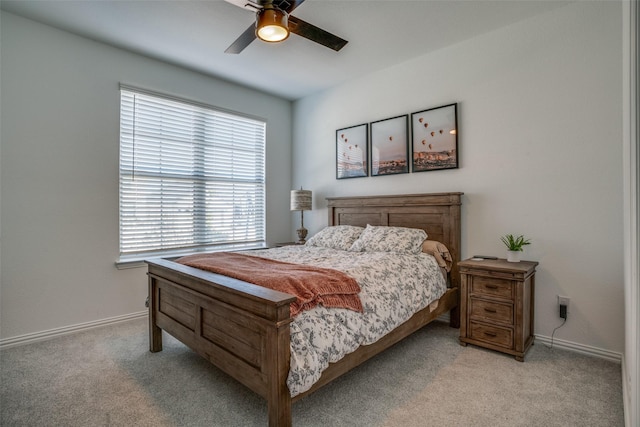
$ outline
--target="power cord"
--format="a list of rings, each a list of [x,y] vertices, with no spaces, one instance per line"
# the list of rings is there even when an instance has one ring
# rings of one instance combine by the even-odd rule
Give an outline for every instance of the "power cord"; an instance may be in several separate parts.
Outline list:
[[[565,304],[560,304],[559,307],[559,315],[562,319],[563,317],[563,322],[557,327],[553,330],[551,337],[551,344],[549,348],[551,349],[553,348],[553,344],[554,336],[555,332],[565,324],[568,316],[568,306]]]
[[[566,317],[565,317],[562,323],[557,327],[553,330],[551,338],[551,344],[549,348],[550,349],[554,348],[553,347],[554,333],[555,335],[556,330],[562,327],[566,323],[567,319]]]

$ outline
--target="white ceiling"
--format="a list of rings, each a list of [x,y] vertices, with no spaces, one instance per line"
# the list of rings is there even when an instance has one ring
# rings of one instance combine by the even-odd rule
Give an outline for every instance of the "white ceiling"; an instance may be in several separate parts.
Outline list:
[[[486,1],[482,0],[412,0],[307,0],[294,11],[292,15],[346,39],[348,43],[339,53],[295,35],[280,44],[267,44],[256,40],[239,55],[224,54],[224,50],[255,20],[252,13],[221,0],[175,0],[171,1],[135,0],[1,0],[1,9],[99,41],[264,91],[287,99],[294,100],[371,72],[391,66],[547,11],[566,5],[569,1],[513,0]]]

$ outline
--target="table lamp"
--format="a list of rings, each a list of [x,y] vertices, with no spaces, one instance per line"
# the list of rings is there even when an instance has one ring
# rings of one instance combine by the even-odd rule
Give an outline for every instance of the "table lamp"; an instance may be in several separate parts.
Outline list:
[[[292,190],[291,192],[290,211],[301,211],[301,227],[297,230],[298,240],[295,244],[305,244],[308,231],[304,227],[303,214],[305,210],[312,210],[312,192],[308,190],[303,190],[302,188],[299,190]]]

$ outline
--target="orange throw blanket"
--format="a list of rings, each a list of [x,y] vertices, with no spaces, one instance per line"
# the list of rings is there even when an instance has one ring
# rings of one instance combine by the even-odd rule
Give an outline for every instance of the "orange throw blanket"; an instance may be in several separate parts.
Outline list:
[[[213,272],[275,290],[291,294],[297,297],[297,301],[292,303],[290,307],[291,317],[295,316],[302,311],[310,309],[320,304],[326,307],[345,308],[360,312],[364,311],[358,295],[360,288],[355,279],[340,271],[336,270],[305,265],[295,264],[230,252],[217,252],[219,253],[196,254],[180,258],[176,262],[193,267]]]

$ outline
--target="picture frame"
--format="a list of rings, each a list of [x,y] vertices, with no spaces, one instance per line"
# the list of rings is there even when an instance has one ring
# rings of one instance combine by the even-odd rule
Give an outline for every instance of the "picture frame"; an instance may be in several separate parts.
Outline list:
[[[367,177],[369,168],[368,159],[368,124],[362,124],[336,130],[336,179]]]
[[[417,112],[411,114],[412,132],[412,172],[418,172],[458,168],[458,137],[457,114],[457,103],[454,103]]]
[[[408,155],[409,157],[408,137],[409,128],[408,115],[403,115],[377,121],[371,123],[371,176],[374,176],[409,173]]]

